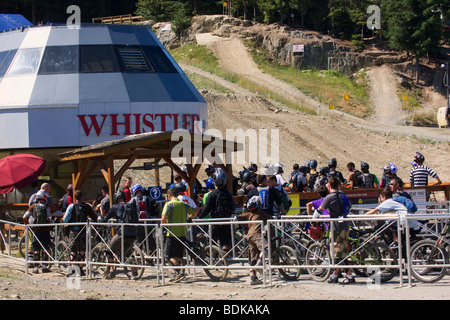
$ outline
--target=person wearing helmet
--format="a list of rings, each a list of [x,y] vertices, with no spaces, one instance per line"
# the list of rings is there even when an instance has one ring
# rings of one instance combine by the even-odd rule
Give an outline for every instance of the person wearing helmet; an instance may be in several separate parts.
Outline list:
[[[262,232],[260,223],[253,223],[248,225],[248,230],[247,239],[249,243],[250,249],[250,265],[253,266],[258,265],[262,265]],[[239,221],[263,221],[263,224],[266,224],[267,220],[272,219],[272,216],[261,210],[261,201],[259,196],[252,196],[247,203],[247,209],[248,211],[241,214],[235,218]],[[257,278],[256,269],[250,269],[250,285],[255,285],[262,284],[262,281]]]
[[[235,211],[236,206],[231,192],[227,190],[227,177],[225,172],[221,169],[217,169],[212,176],[215,185],[215,189],[208,194],[205,205],[202,209],[198,217],[202,219],[209,215],[212,218],[230,218]],[[219,242],[223,250],[228,251],[231,245],[231,225],[212,225],[212,232],[211,236],[213,240]]]
[[[134,211],[136,210],[140,219],[160,218],[161,208],[160,204],[147,195],[144,194],[144,189],[142,185],[138,184],[134,184],[131,188],[132,197],[128,204],[132,206]],[[147,226],[144,227],[138,227],[137,232],[137,239],[139,243],[143,243],[147,238],[150,242],[149,245],[150,249],[154,246],[155,242],[153,237],[145,237],[150,233]]]
[[[114,195],[114,204],[102,219],[103,222],[107,222],[111,219],[116,219],[118,224],[126,224],[122,227],[118,228],[117,232],[110,241],[108,245],[108,248],[105,253],[110,263],[114,262],[114,254],[119,257],[120,255],[122,244],[122,234],[123,232],[124,250],[125,251],[132,246],[137,238],[137,233],[136,226],[126,225],[128,224],[137,222],[138,218],[136,210],[130,210],[129,206],[126,202],[126,193],[122,190],[118,190]],[[114,278],[115,274],[114,272],[115,268],[114,266],[108,266],[104,275],[105,279],[110,279]],[[136,271],[132,269],[132,273],[136,273]]]
[[[316,180],[313,190],[315,192],[317,192],[321,186],[325,186],[328,182],[328,177],[329,167],[321,167],[319,170],[319,176]]]
[[[244,167],[244,171],[239,172],[241,179],[241,185],[238,191],[237,192],[238,195],[247,195],[251,189],[255,188],[254,182],[253,179],[253,175],[251,171]]]
[[[362,174],[358,176],[357,181],[357,186],[360,188],[377,188],[379,184],[377,177],[373,174],[369,172],[370,167],[368,163],[363,161],[362,163],[361,161],[361,170]]]
[[[70,244],[69,246],[70,256],[69,258],[73,263],[76,259],[79,254],[80,261],[85,261],[86,245],[86,228],[85,223],[87,223],[89,218],[93,221],[97,223],[97,215],[95,214],[91,205],[83,201],[83,194],[81,190],[75,190],[74,195],[75,202],[69,205],[63,217],[63,223],[80,223],[78,224],[69,225],[69,240]],[[75,274],[75,268],[70,270]],[[82,275],[84,273],[80,270]]]
[[[343,264],[346,264],[348,250],[349,228],[350,224],[346,218],[350,211],[351,205],[347,196],[339,190],[341,182],[338,178],[333,176],[329,178],[327,186],[329,193],[324,199],[319,208],[314,211],[312,218],[315,219],[319,219],[326,209],[329,209],[330,218],[335,219],[341,219],[331,222],[334,232],[334,248],[335,260],[337,264],[340,259]],[[347,271],[345,279],[340,283],[345,284],[355,283],[351,267]],[[340,268],[336,268],[329,279],[328,283],[338,283],[338,276],[340,272]]]
[[[428,176],[437,179],[437,183],[434,185],[438,185],[442,183],[437,173],[428,166],[424,165],[425,158],[420,152],[416,152],[414,159],[413,165],[410,172],[410,180],[411,186],[416,187],[424,187],[428,185]]]
[[[285,166],[280,163],[278,163],[274,165],[274,166],[276,170],[275,176],[277,180],[277,184],[280,186],[284,187],[288,185],[286,181],[285,180],[282,175],[284,172],[283,167]]]
[[[335,176],[340,179],[342,185],[346,183],[346,179],[343,176],[341,172],[336,169],[337,167],[337,162],[336,158],[333,158],[329,160],[328,165],[329,169],[328,176],[329,179],[331,176]]]
[[[382,176],[380,180],[380,184],[379,187],[381,188],[385,188],[389,186],[391,180],[397,176],[396,174],[396,170],[393,171],[393,165],[390,163],[389,165],[385,166],[382,168],[383,172]]]
[[[50,232],[53,227],[45,226],[40,227],[39,224],[48,224],[52,222],[48,219],[51,217],[62,217],[63,213],[59,210],[55,210],[55,208],[50,208],[47,203],[48,195],[45,191],[39,190],[35,195],[35,203],[28,208],[23,217],[24,224],[29,224],[33,226],[33,232],[34,234],[31,247],[32,251],[28,253],[28,260],[41,261],[41,250],[42,252],[42,260],[46,261],[48,258],[46,252],[49,252],[51,244]],[[50,272],[46,264],[42,264],[42,273]],[[39,273],[39,264],[36,264],[33,269],[33,273]]]
[[[319,176],[319,172],[317,170],[317,164],[318,166],[317,160],[313,159],[311,159],[308,164],[309,169],[309,173],[307,175],[307,191],[309,192],[313,191],[315,182]]]
[[[283,202],[280,195],[279,191],[275,188],[276,182],[276,178],[275,180],[271,179],[269,185],[269,180],[267,176],[259,174],[257,178],[258,187],[251,190],[248,194],[245,201],[244,205],[244,209],[247,210],[247,205],[249,200],[254,196],[259,196],[261,199],[261,208],[259,208],[272,216],[274,215],[274,207],[275,203],[278,208],[280,208]]]

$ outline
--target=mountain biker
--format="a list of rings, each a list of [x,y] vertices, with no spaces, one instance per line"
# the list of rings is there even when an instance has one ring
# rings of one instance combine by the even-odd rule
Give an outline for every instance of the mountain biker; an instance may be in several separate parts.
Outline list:
[[[349,162],[348,164],[347,162],[347,168],[349,172],[348,178],[347,179],[346,186],[350,188],[350,189],[354,189],[357,185],[357,180],[358,176],[362,173],[360,171],[356,169],[355,165],[353,162]]]
[[[298,163],[295,163],[293,166],[292,170],[293,170],[290,174],[288,178],[289,188],[292,192],[297,192],[297,176],[299,173],[299,167],[300,167]]]
[[[349,211],[351,206],[347,196],[340,191],[339,188],[341,183],[339,178],[333,176],[328,179],[327,186],[329,193],[324,199],[319,208],[314,211],[313,219],[318,219],[327,208],[330,214],[330,219],[339,218],[343,220],[339,221],[334,221],[332,222],[334,233],[334,253],[337,260],[343,260],[343,264],[346,264],[345,258],[346,258],[348,249],[349,229],[349,222],[345,219]],[[345,279],[340,283],[347,284],[356,283],[350,267],[347,271]],[[338,276],[341,268],[336,268],[328,281],[330,283],[338,283]]]
[[[311,159],[308,164],[309,169],[309,173],[307,175],[307,191],[311,192],[312,191],[313,191],[316,180],[319,176],[319,174],[317,170],[317,164],[318,166],[317,160],[313,159]]]
[[[406,206],[401,203],[402,202],[395,200],[400,197],[393,197],[393,192],[390,188],[386,188],[381,191],[379,198],[379,205],[375,208],[365,213],[365,215],[370,215],[380,213],[382,214],[387,213],[394,213],[399,215],[406,214],[412,214],[412,212],[408,210]],[[397,232],[397,224],[395,221],[390,227],[387,233],[388,237],[394,241],[398,241]],[[410,232],[410,236],[414,237],[419,227],[417,221],[418,220],[408,219]],[[406,236],[402,233],[402,237]],[[403,241],[406,239],[402,239]]]
[[[71,184],[70,183],[67,187],[67,192],[60,201],[59,207],[57,208],[63,212],[65,212],[66,211],[68,206],[72,203],[73,203],[73,185]]]
[[[208,194],[206,201],[206,203],[199,215],[199,218],[202,219],[208,215],[212,218],[230,218],[234,212],[236,207],[233,196],[226,188],[227,181],[227,177],[225,173],[222,169],[217,169],[212,176],[215,185],[215,189]],[[212,232],[211,236],[214,241],[219,241],[223,250],[228,251],[231,245],[231,225],[223,225],[212,225]]]
[[[260,224],[250,224],[248,227],[247,239],[249,243],[250,247],[250,265],[253,266],[262,264],[262,256],[261,256],[263,248],[262,247],[262,232]],[[250,198],[247,204],[247,211],[235,217],[240,221],[264,221],[265,224],[267,220],[272,219],[272,216],[261,210],[261,201],[259,196],[254,196]],[[256,271],[255,269],[250,269],[250,285],[262,284],[262,281],[257,278]]]
[[[35,194],[35,200],[36,202],[29,207],[23,216],[24,224],[28,224],[33,225],[34,236],[32,242],[33,259],[36,261],[42,260],[40,258],[42,249],[43,255],[43,260],[47,260],[48,257],[45,251],[49,251],[51,244],[50,232],[52,228],[51,226],[37,226],[40,224],[46,224],[50,223],[49,217],[62,217],[64,212],[50,208],[47,204],[48,195],[42,189]],[[49,272],[47,265],[43,263],[42,268],[43,273]],[[33,273],[39,273],[38,265],[34,265]]]
[[[329,167],[321,167],[319,170],[319,176],[316,180],[313,190],[315,192],[317,192],[321,186],[326,186],[328,182],[328,177]]]
[[[377,177],[373,174],[368,171],[370,167],[368,163],[363,161],[362,163],[361,161],[361,170],[362,174],[358,176],[357,181],[357,186],[360,188],[377,188],[379,183]]]
[[[420,153],[416,152],[414,159],[413,165],[410,172],[410,180],[411,186],[416,187],[423,187],[428,185],[428,175],[437,180],[436,186],[442,183],[442,182],[437,174],[429,167],[423,164],[426,158]]]
[[[390,165],[388,165],[381,168],[383,171],[380,181],[379,187],[381,188],[385,188],[389,186],[391,179],[393,179],[396,175],[397,174],[393,173],[392,168]]]
[[[237,195],[247,195],[250,190],[255,187],[253,179],[253,175],[251,171],[244,167],[244,171],[239,172],[241,180],[241,184],[239,190],[237,191]]]
[[[132,182],[132,178],[128,176],[125,180],[125,183],[122,189],[125,193],[126,197],[125,201],[128,202],[131,200],[131,196],[132,196],[131,192]]]
[[[308,203],[307,203],[306,207],[307,211],[307,214],[311,216],[312,215],[314,211],[318,209],[322,203],[325,197],[329,194],[329,189],[325,186],[321,186],[317,191],[320,197],[320,199],[315,200]],[[329,211],[330,210],[326,209],[323,212],[323,216],[325,217],[329,216]],[[328,224],[325,224],[326,228],[328,228]]]
[[[274,203],[278,206],[282,205],[282,200],[277,190],[269,186],[267,176],[260,174],[257,177],[257,181],[258,187],[251,190],[248,194],[244,204],[244,208],[246,211],[247,204],[250,199],[254,196],[260,196],[261,200],[261,207],[260,209],[264,211],[273,217],[274,211],[273,213]]]
[[[122,230],[123,230],[124,252],[136,242],[137,234],[136,226],[123,225],[125,226],[119,227],[117,232],[110,241],[108,245],[109,249],[105,251],[109,263],[114,261],[114,254],[118,254],[121,250],[122,244]],[[111,219],[116,219],[118,224],[125,224],[130,223],[130,218],[127,217],[127,211],[126,195],[123,190],[119,190],[114,195],[115,204],[111,207],[102,219],[103,223]],[[105,277],[106,279],[110,279],[114,278],[114,267],[112,266],[106,268]],[[134,221],[138,220],[137,212],[134,210]],[[128,213],[133,214],[131,210]]]
[[[195,209],[193,209],[187,204],[181,201],[177,197],[177,190],[172,188],[167,191],[167,196],[169,201],[164,206],[161,216],[161,223],[170,225],[166,225],[167,231],[165,241],[165,253],[171,263],[175,266],[180,265],[183,257],[184,249],[184,243],[186,240],[187,232],[186,225],[180,225],[172,226],[169,224],[180,223],[186,223],[187,221],[196,217]],[[185,274],[179,269],[175,269],[175,276],[169,281],[174,282],[179,282],[185,278]]]
[[[336,158],[333,158],[329,160],[328,165],[329,169],[328,176],[329,179],[332,176],[336,176],[341,182],[341,184],[345,184],[346,182],[346,181],[341,172],[336,169],[337,167],[337,162]]]
[[[68,206],[63,218],[63,223],[81,223],[78,225],[69,225],[69,239],[70,261],[75,261],[79,253],[81,261],[85,261],[86,241],[86,228],[85,223],[88,222],[88,218],[90,218],[95,222],[97,222],[97,217],[94,212],[91,206],[83,201],[83,195],[81,190],[76,190],[74,193],[75,202]],[[82,269],[81,272],[83,274]]]

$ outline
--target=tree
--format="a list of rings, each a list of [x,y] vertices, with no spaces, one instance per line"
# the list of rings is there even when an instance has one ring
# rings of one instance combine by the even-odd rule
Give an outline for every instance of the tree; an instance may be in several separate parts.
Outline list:
[[[178,40],[181,40],[181,36],[185,30],[187,30],[190,26],[190,18],[191,17],[187,16],[186,11],[184,5],[182,5],[177,8],[173,18],[172,23],[174,27],[174,31],[178,38]]]
[[[418,82],[420,74],[419,64],[421,59],[431,53],[439,51],[439,45],[443,35],[443,23],[441,19],[440,12],[446,12],[447,8],[447,0],[399,0],[393,1],[387,0],[383,0],[382,7],[383,16],[386,20],[387,32],[387,37],[392,48],[401,51],[406,51],[412,54],[416,65],[416,81]]]

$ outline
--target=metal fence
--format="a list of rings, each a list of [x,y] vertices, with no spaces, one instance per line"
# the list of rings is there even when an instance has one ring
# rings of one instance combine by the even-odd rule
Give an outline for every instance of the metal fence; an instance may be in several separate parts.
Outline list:
[[[102,223],[98,222],[39,225],[50,227],[51,243],[49,247],[43,245],[36,236],[36,229],[29,225],[23,225],[7,221],[0,221],[6,225],[0,239],[3,249],[1,255],[22,262],[28,275],[30,266],[43,264],[69,272],[73,269],[85,268],[87,278],[101,277],[109,267],[120,269],[131,279],[143,279],[156,277],[158,284],[164,284],[175,268],[197,276],[199,272],[207,275],[212,280],[226,281],[231,271],[242,270],[246,276],[250,269],[259,270],[265,285],[271,285],[276,274],[283,276],[287,280],[299,280],[312,277],[315,281],[324,281],[335,268],[356,270],[375,282],[386,275],[386,271],[395,276],[400,286],[404,286],[404,279],[411,286],[413,279],[426,279],[426,273],[431,274],[437,270],[450,267],[447,250],[450,244],[450,239],[446,235],[446,225],[450,216],[448,202],[442,202],[416,214],[362,215],[369,207],[354,208],[353,213],[344,219],[350,223],[352,229],[365,231],[357,241],[352,240],[345,258],[335,259],[334,223],[343,219],[322,218],[314,220],[307,215],[285,216],[270,220],[265,224],[261,221],[239,221],[232,219],[220,219],[198,220],[182,224],[161,224],[159,220],[143,220],[135,224],[121,224],[114,222]],[[249,245],[244,226],[260,225],[262,243],[261,264],[252,266],[249,262]],[[165,245],[167,237],[172,237],[178,241],[182,241],[187,253],[183,265],[173,266],[165,256]],[[131,225],[139,230],[138,240],[133,244],[132,254],[126,246],[124,236],[120,240],[120,248],[114,251],[111,247],[111,237]],[[420,258],[417,252],[411,252],[421,240],[425,250],[432,250],[422,241],[427,239],[436,243],[436,247],[445,248],[445,252],[439,260]],[[225,251],[211,236],[214,226],[228,226],[231,237],[231,247]],[[314,222],[327,223],[330,238],[313,239],[308,232],[307,226]],[[70,261],[71,242],[78,237],[82,237],[86,253],[85,259]],[[28,261],[28,253],[31,249],[31,239],[35,240],[35,245],[40,244],[48,258],[32,261]],[[381,236],[387,229],[393,229],[396,238],[406,240],[374,246],[382,241]],[[188,242],[176,237],[172,230],[176,226],[186,227]],[[390,254],[378,260],[370,256],[376,253],[368,251],[368,247],[384,250]],[[81,230],[70,239],[64,229],[68,226],[80,226]],[[409,226],[412,219],[418,224],[417,234],[412,237]],[[328,250],[326,255],[320,258],[316,252],[319,248]],[[313,275],[323,270],[325,279],[318,280]]]

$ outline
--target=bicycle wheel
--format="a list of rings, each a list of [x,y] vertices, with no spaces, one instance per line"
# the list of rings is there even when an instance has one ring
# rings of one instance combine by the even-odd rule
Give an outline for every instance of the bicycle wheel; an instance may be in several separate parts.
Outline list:
[[[355,268],[355,273],[360,276],[365,277],[373,277],[374,280],[377,279],[382,283],[386,282],[392,279],[395,275],[397,271],[397,268],[391,268],[388,266],[397,264],[397,259],[395,254],[387,245],[380,243],[372,243],[362,248],[356,253],[358,261],[364,265],[385,266],[387,267],[363,268]]]
[[[66,242],[64,241],[59,241],[57,245],[56,252],[56,258],[55,256],[56,261],[59,261],[58,266],[59,268],[65,272],[67,272],[70,265],[70,255],[69,248]]]
[[[306,266],[318,266],[313,268],[307,268],[308,273],[315,281],[322,282],[327,280],[331,273],[331,269],[329,266],[331,263],[331,258],[329,249],[325,246],[320,243],[313,243],[307,248],[306,261]]]
[[[228,269],[222,266],[228,266],[228,262],[223,256],[222,250],[218,247],[214,245],[210,246],[207,246],[203,249],[205,256],[203,259],[212,267],[203,269],[210,279],[214,281],[224,281],[228,274]]]
[[[411,273],[413,277],[419,281],[426,283],[433,283],[439,281],[446,275],[447,269],[446,267],[425,267],[428,265],[433,265],[448,264],[448,257],[447,252],[442,245],[436,245],[436,240],[429,240],[425,239],[418,242],[411,248]]]
[[[106,265],[108,261],[107,257],[104,251],[104,248],[103,243],[98,243],[91,251],[91,261],[95,263],[104,263],[102,264],[90,264],[91,271],[94,276],[97,275],[103,275],[107,269],[107,265]]]
[[[275,265],[282,265],[287,267],[278,268],[278,270],[283,277],[287,280],[293,281],[298,279],[301,275],[302,269],[298,268],[301,264],[296,252],[293,248],[285,245],[282,245],[272,253],[272,259],[271,263]]]
[[[137,280],[141,278],[145,270],[144,266],[145,262],[144,255],[141,249],[135,245],[129,247],[125,252],[125,256],[126,258],[124,262],[125,265],[135,265],[135,267],[128,266],[124,267],[125,273],[128,278],[133,280]]]
[[[24,235],[20,237],[18,241],[18,251],[21,257],[24,258],[25,258],[25,235]],[[31,250],[31,247],[28,249]]]

